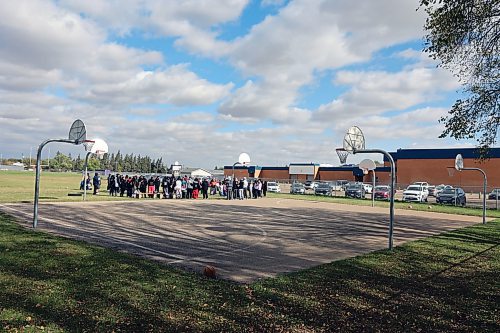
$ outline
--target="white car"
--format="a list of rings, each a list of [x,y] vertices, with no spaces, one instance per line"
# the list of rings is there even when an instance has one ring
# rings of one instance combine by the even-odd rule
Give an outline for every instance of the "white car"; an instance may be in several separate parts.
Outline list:
[[[428,191],[426,187],[425,186],[417,185],[411,185],[407,187],[407,188],[403,193],[403,201],[427,202],[428,198]]]
[[[363,186],[365,190],[365,193],[370,194],[373,192],[373,186],[370,184],[363,183]]]
[[[270,192],[280,193],[281,191],[279,184],[276,182],[267,182],[267,191]]]
[[[305,187],[305,189],[310,189],[314,190],[318,185],[319,184],[314,181],[311,181],[309,180],[304,183]]]
[[[416,185],[421,186],[427,188],[429,187],[429,183],[427,182],[415,182],[411,185]]]

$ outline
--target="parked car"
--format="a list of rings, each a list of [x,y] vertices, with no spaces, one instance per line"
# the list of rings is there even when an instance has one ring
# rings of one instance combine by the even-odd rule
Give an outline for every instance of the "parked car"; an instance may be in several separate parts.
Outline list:
[[[370,194],[372,193],[373,189],[373,185],[365,183],[362,184],[365,190],[365,193]]]
[[[436,197],[437,197],[438,194],[445,189],[446,185],[442,184],[435,186],[435,188],[433,192],[433,196]]]
[[[390,198],[390,186],[384,185],[379,185],[375,187],[374,194],[374,198],[380,200],[389,200]]]
[[[314,181],[309,180],[304,183],[305,189],[310,189],[314,190],[318,185],[319,184]]]
[[[345,191],[346,186],[350,183],[349,182],[348,180],[336,180],[334,184],[334,190],[337,191]]]
[[[314,191],[315,195],[321,195],[332,196],[333,189],[331,184],[327,182],[319,182],[317,186]]]
[[[466,196],[464,190],[461,188],[447,188],[449,189],[445,189],[441,192],[439,194],[436,198],[436,202],[439,203],[451,204],[465,206],[466,204]]]
[[[407,188],[403,193],[403,201],[410,201],[421,202],[426,201],[427,203],[428,197],[428,192],[426,187],[419,185],[411,185],[407,187]]]
[[[362,183],[350,183],[346,188],[345,192],[345,196],[347,197],[358,198],[365,198],[365,193],[366,195],[365,189]]]
[[[270,192],[280,193],[281,191],[281,189],[278,183],[276,182],[267,182],[267,191]]]
[[[430,186],[428,182],[415,182],[411,185],[419,185],[423,187],[428,188]]]
[[[435,194],[436,186],[429,186],[428,188],[429,196],[435,196]]]
[[[290,192],[292,194],[305,194],[305,185],[301,183],[296,182],[291,185]]]
[[[488,199],[491,199],[496,200],[497,198],[500,199],[500,188],[496,188],[498,189],[493,189],[491,193],[488,195]]]

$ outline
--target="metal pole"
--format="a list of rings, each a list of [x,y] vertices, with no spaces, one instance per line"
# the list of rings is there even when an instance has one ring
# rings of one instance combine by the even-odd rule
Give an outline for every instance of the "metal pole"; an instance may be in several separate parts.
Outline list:
[[[362,150],[354,150],[352,154],[363,153],[379,153],[384,155],[389,160],[391,167],[391,184],[390,188],[391,192],[390,201],[390,217],[388,249],[391,250],[393,249],[393,240],[394,218],[394,199],[395,177],[395,164],[394,160],[390,154],[386,151],[379,149],[364,149]]]
[[[234,180],[235,172],[235,165],[239,164],[239,162],[235,162],[232,167],[232,177]]]
[[[372,177],[373,177],[372,181],[373,185],[372,190],[372,207],[374,207],[375,198],[374,198],[376,182],[376,176],[375,169],[373,169],[372,172]]]
[[[41,169],[41,165],[42,153],[43,147],[47,144],[51,142],[59,142],[70,143],[75,144],[75,142],[71,140],[63,139],[53,139],[51,140],[47,140],[41,143],[38,149],[37,154],[36,173],[35,184],[34,205],[33,224],[33,228],[36,228],[38,223],[38,212],[39,192],[40,175]]]
[[[88,171],[87,169],[88,167],[88,159],[91,153],[92,152],[87,152],[84,165],[84,193],[83,200],[86,201],[87,184],[86,179]]]
[[[482,218],[483,224],[486,224],[486,194],[487,182],[487,178],[486,174],[482,169],[476,168],[462,168],[461,171],[463,170],[468,171],[478,171],[482,173],[484,179],[483,182],[483,211]]]

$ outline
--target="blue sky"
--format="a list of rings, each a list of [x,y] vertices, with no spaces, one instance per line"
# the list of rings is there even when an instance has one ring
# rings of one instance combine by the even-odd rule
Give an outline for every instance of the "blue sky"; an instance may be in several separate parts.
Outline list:
[[[65,136],[72,121],[78,118],[86,122],[89,138],[98,137],[107,141],[111,152],[131,153],[163,158],[168,163],[178,160],[185,165],[210,168],[216,165],[231,165],[241,152],[249,153],[253,163],[261,165],[282,165],[295,162],[339,163],[334,148],[341,145],[344,132],[354,124],[364,129],[368,147],[385,149],[472,146],[473,142],[437,139],[444,126],[438,122],[457,98],[460,85],[453,76],[421,52],[425,12],[415,11],[418,1],[408,0],[353,1],[343,0],[128,0],[124,1],[112,0],[20,0],[0,3],[0,153],[4,156],[20,157],[45,139]],[[83,147],[55,145],[50,150],[84,154]],[[350,162],[367,157],[352,156]]]

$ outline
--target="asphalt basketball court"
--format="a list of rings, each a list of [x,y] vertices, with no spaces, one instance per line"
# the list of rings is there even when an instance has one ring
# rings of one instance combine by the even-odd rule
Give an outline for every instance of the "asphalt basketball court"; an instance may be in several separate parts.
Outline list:
[[[388,209],[288,199],[266,198],[255,200],[155,200],[99,202],[43,203],[39,205],[39,223],[37,229],[138,255],[201,273],[206,264],[214,266],[219,277],[240,282],[249,282],[259,278],[274,276],[279,273],[295,271],[325,263],[381,249],[387,248],[389,218]],[[481,222],[481,217],[475,217],[402,210],[396,210],[395,219],[394,242],[396,246],[402,243]],[[1,204],[0,210],[17,217],[20,224],[31,227],[33,206],[29,204]]]

